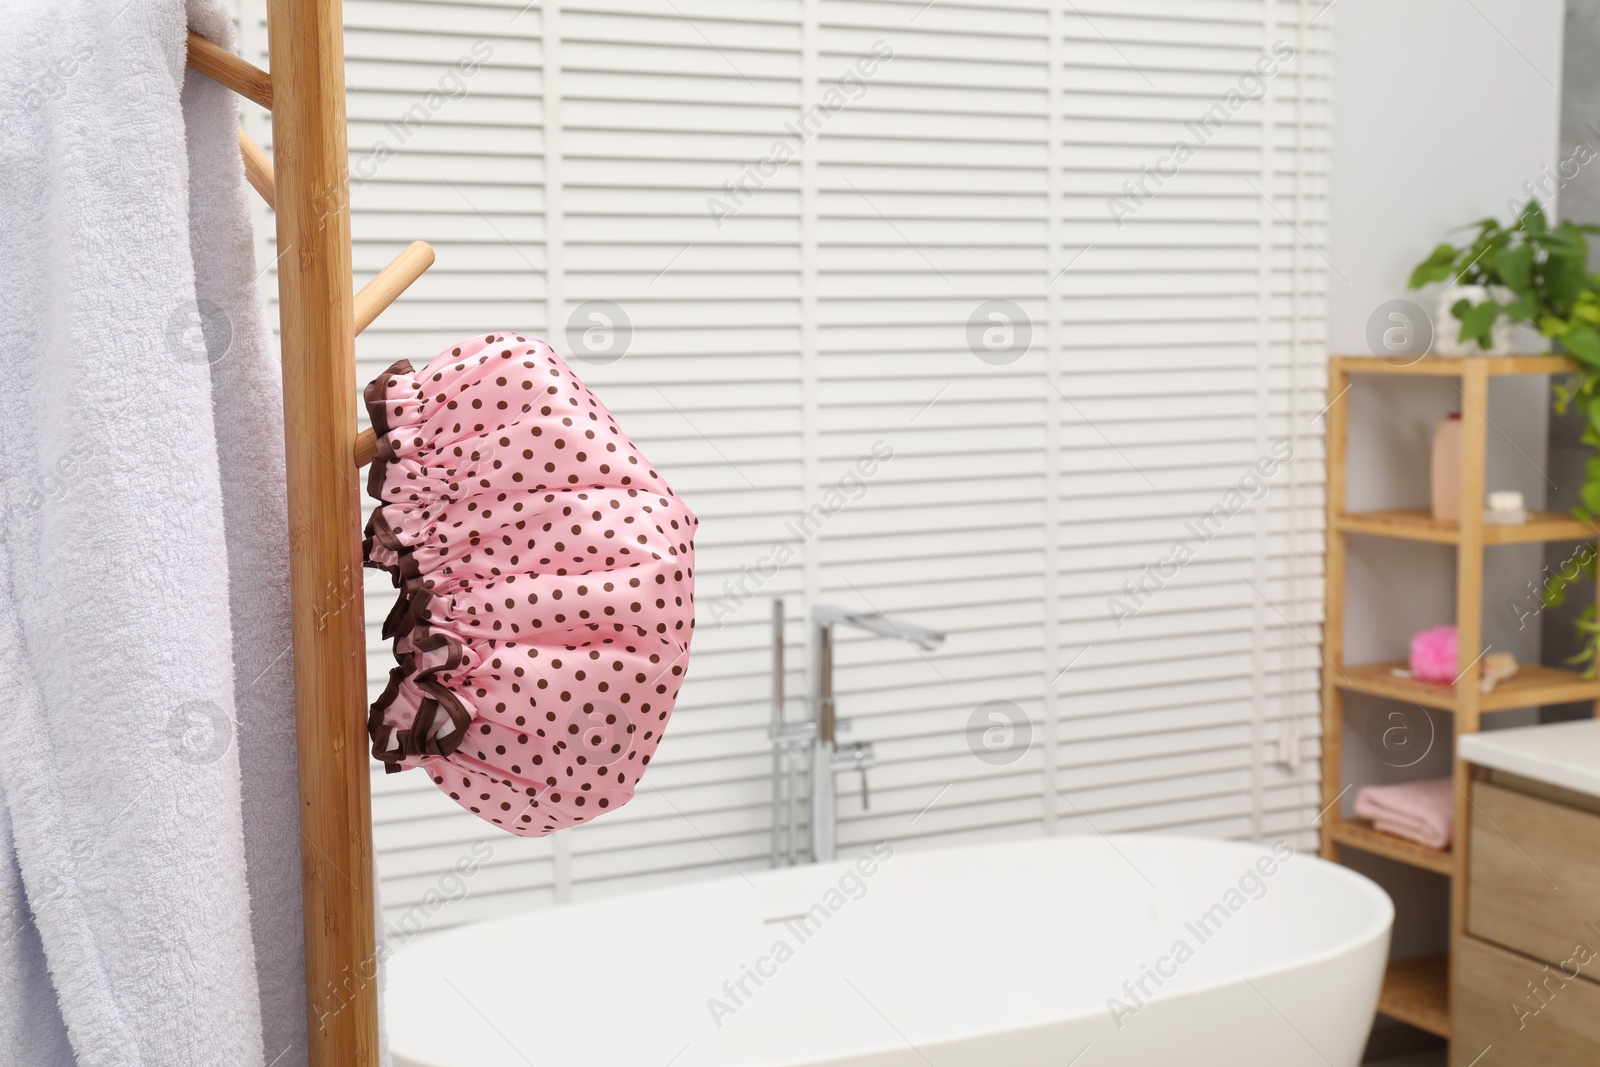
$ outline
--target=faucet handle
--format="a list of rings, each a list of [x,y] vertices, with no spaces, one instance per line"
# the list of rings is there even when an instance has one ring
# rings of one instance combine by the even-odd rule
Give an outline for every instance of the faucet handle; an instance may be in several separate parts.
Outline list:
[[[853,742],[840,753],[841,762],[846,763],[839,770],[854,770],[859,773],[862,805],[864,810],[870,810],[870,798],[867,773],[868,769],[875,765],[875,747],[871,741]]]

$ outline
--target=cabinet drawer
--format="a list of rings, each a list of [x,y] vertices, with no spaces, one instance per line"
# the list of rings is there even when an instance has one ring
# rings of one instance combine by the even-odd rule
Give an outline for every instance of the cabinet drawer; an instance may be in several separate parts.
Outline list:
[[[1576,957],[1563,968],[1531,960],[1465,936],[1459,940],[1456,964],[1456,997],[1451,1062],[1456,1067],[1591,1067],[1600,1062],[1600,986],[1584,977],[1566,977],[1576,971],[1585,976],[1600,973],[1600,956],[1587,955],[1588,962],[1580,966]]]
[[[1579,943],[1600,949],[1600,930],[1593,924],[1600,920],[1600,816],[1485,782],[1474,785],[1471,824],[1467,927],[1472,935],[1554,965],[1570,958]]]

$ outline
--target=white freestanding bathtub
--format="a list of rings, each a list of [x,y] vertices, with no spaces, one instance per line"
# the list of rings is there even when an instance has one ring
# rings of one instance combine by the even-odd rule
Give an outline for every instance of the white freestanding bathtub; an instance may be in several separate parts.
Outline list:
[[[411,942],[390,961],[386,1008],[395,1067],[1041,1067],[1177,1064],[1193,1067],[1356,1067],[1375,1011],[1393,915],[1391,900],[1373,883],[1346,869],[1292,851],[1197,839],[1122,836],[1057,838],[928,852],[879,848],[863,860],[770,871],[558,908],[457,928]]]

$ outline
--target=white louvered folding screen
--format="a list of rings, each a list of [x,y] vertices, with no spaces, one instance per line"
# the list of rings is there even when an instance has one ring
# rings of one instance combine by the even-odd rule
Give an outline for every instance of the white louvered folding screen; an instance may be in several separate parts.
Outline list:
[[[840,778],[843,851],[883,838],[936,844],[1045,833],[1153,829],[1306,842],[1316,802],[1325,260],[1331,12],[1289,0],[1112,0],[962,4],[895,0],[537,0],[531,3],[346,0],[355,253],[359,284],[412,238],[434,244],[439,264],[357,341],[362,383],[402,356],[419,365],[456,338],[502,327],[537,333],[565,353],[699,516],[699,621],[689,677],[657,760],[634,803],[589,828],[533,842],[508,837],[461,811],[420,775],[374,776],[376,840],[387,911],[431,928],[558,899],[764,867],[768,844],[768,621],[772,595],[789,600],[790,717],[803,715],[804,604],[828,601],[907,617],[950,632],[939,652],[839,634],[839,713],[879,754],[865,810],[853,775]],[[1253,463],[1287,447],[1295,456],[1204,545],[1184,525],[1222,505]],[[1010,702],[1026,716],[1008,751],[973,753],[987,702]],[[390,656],[375,634],[393,597],[381,575],[367,585],[372,687],[382,687]],[[264,66],[263,0],[243,0],[245,45]],[[1195,557],[1163,576],[1161,560],[1187,537]],[[465,856],[475,859],[467,881],[444,873]],[[263,264],[277,254],[263,226]],[[1245,76],[1265,56],[1271,76]]]

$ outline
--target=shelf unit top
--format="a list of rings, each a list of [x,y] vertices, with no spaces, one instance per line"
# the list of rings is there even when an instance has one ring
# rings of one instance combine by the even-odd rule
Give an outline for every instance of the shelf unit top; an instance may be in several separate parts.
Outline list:
[[[1513,375],[1575,373],[1579,368],[1577,361],[1567,356],[1529,354],[1502,356],[1453,356],[1425,355],[1408,362],[1412,357],[1397,357],[1391,362],[1390,357],[1366,356],[1333,356],[1329,358],[1330,368],[1350,373],[1435,376],[1460,376],[1471,366],[1482,365],[1491,377]]]

